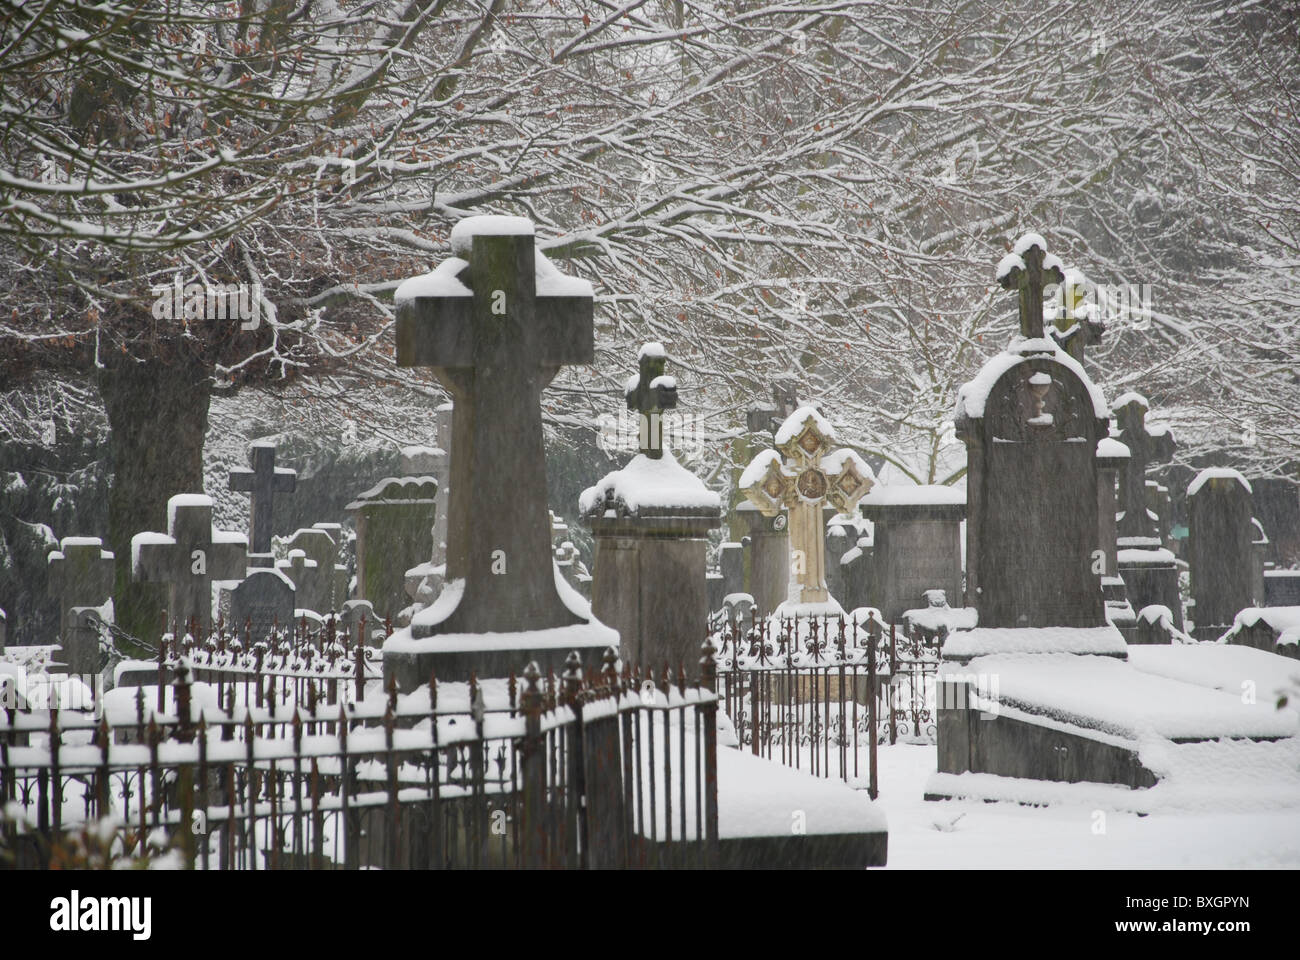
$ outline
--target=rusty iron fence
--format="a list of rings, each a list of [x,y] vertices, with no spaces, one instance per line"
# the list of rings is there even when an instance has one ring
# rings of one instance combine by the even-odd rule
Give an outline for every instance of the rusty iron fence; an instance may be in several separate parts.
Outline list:
[[[873,799],[878,795],[877,747],[884,743],[935,741],[934,685],[941,645],[917,632],[901,637],[893,624],[886,633],[880,621],[821,615],[778,620],[756,616],[747,621],[719,619],[711,623],[711,637],[716,649],[718,681],[724,709],[733,722],[742,748],[819,777],[835,777],[867,788]]]
[[[559,679],[529,664],[521,678],[430,685],[401,698],[391,686],[386,695],[327,703],[308,685],[305,701],[229,697],[220,701],[182,657],[164,661],[173,680],[151,706],[142,689],[100,713],[58,710],[0,710],[0,850],[17,866],[40,867],[64,863],[77,836],[102,836],[122,854],[154,849],[197,869],[247,869],[708,867],[718,860],[716,682],[712,649],[706,645],[698,683],[627,667],[619,674],[612,649],[599,668],[584,671],[575,652]]]

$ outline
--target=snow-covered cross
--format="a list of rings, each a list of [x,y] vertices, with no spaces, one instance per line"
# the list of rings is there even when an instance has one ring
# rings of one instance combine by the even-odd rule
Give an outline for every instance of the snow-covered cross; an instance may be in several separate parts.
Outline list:
[[[462,219],[451,232],[452,256],[431,273],[405,281],[397,290],[397,364],[404,367],[428,366],[455,397],[448,525],[447,581],[464,580],[463,590],[449,615],[435,622],[417,618],[412,625],[413,636],[535,630],[584,622],[563,603],[555,584],[547,508],[546,468],[541,415],[541,392],[564,364],[589,364],[594,358],[593,292],[588,282],[563,275],[535,248],[534,225],[526,218],[485,216]]]
[[[1043,303],[1044,287],[1050,284],[1062,285],[1065,279],[1064,270],[1059,258],[1046,252],[1046,243],[1040,235],[1031,232],[1022,236],[1012,251],[999,262],[996,275],[998,281],[1005,289],[1018,291],[1020,332],[1027,339],[1040,339],[1044,337],[1044,314]]]
[[[183,622],[196,615],[202,628],[211,623],[211,583],[215,580],[239,580],[244,577],[247,565],[247,538],[240,534],[218,531],[212,525],[213,501],[205,495],[184,494],[173,496],[168,503],[168,533],[142,532],[132,537],[132,578],[137,581],[168,584],[169,590],[168,618]]]
[[[113,595],[115,558],[113,552],[104,550],[101,539],[89,537],[64,537],[57,551],[51,551],[47,556],[47,584],[50,595],[57,597],[60,603],[60,636],[65,634],[68,621],[68,611],[75,606],[97,606]]]
[[[792,559],[791,572],[800,587],[799,604],[832,604],[825,582],[825,554],[822,509],[828,499],[841,513],[851,513],[875,482],[871,468],[853,451],[846,448],[830,453],[836,435],[830,423],[809,405],[792,412],[778,430],[774,439],[776,449],[765,450],[753,459],[740,478],[740,488],[764,515],[773,516],[788,507]]]
[[[639,452],[651,459],[661,459],[663,453],[662,412],[677,406],[677,396],[675,378],[665,375],[666,354],[661,343],[651,342],[642,346],[639,352],[639,371],[625,383],[625,396],[628,410],[639,411]]]
[[[229,475],[229,490],[248,493],[250,500],[249,538],[253,555],[271,553],[272,517],[275,493],[292,493],[296,486],[296,473],[293,469],[275,467],[276,450],[273,443],[258,440],[250,445],[250,457],[252,468],[233,468]]]
[[[1159,546],[1157,521],[1149,514],[1146,499],[1146,473],[1149,465],[1172,457],[1177,444],[1168,426],[1147,426],[1144,419],[1150,405],[1144,396],[1130,391],[1116,399],[1111,407],[1119,428],[1118,439],[1129,448],[1130,456],[1120,480],[1120,507],[1122,511],[1117,532],[1120,539],[1126,540],[1129,547]],[[1148,543],[1138,544],[1129,538],[1144,538]]]

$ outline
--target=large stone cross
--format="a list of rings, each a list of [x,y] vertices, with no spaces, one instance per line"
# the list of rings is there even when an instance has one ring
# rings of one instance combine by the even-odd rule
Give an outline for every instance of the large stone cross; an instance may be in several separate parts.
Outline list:
[[[250,457],[252,468],[233,468],[229,475],[229,490],[248,493],[250,498],[250,522],[249,526],[250,554],[265,555],[271,552],[273,502],[276,493],[292,493],[296,485],[296,470],[275,467],[275,444],[263,441],[250,444]]]
[[[1021,237],[1010,254],[1004,257],[997,267],[997,279],[1005,289],[1017,291],[1019,296],[1019,318],[1021,335],[1031,340],[1044,337],[1044,312],[1043,307],[1044,287],[1050,284],[1062,285],[1066,279],[1060,259],[1046,251],[1046,243],[1040,235],[1030,232]]]
[[[1177,445],[1168,428],[1152,430],[1145,425],[1145,418],[1149,405],[1145,398],[1135,393],[1127,393],[1117,399],[1112,407],[1119,429],[1118,439],[1129,448],[1130,457],[1121,475],[1120,508],[1123,513],[1118,525],[1119,539],[1140,538],[1153,542],[1145,546],[1160,546],[1157,521],[1149,515],[1146,498],[1146,473],[1149,465],[1171,458]],[[1131,541],[1128,546],[1140,546]]]
[[[827,603],[830,598],[825,579],[823,504],[828,500],[842,513],[852,512],[862,496],[870,490],[874,481],[869,467],[854,451],[843,449],[830,453],[835,436],[831,425],[808,405],[793,412],[776,433],[776,449],[758,454],[741,476],[741,489],[764,515],[775,516],[784,506],[789,512],[792,571],[800,586],[800,604]]]
[[[446,617],[434,623],[418,618],[412,623],[412,636],[537,630],[586,622],[565,605],[556,588],[548,521],[545,457],[540,394],[562,365],[590,363],[594,358],[593,294],[589,283],[562,275],[535,247],[533,223],[520,217],[474,217],[462,221],[452,230],[452,256],[430,274],[407,281],[397,290],[397,364],[404,367],[428,366],[455,397],[448,524],[447,588],[464,581],[458,601]]]
[[[665,375],[666,354],[661,344],[654,342],[642,346],[639,353],[639,372],[626,383],[625,394],[627,409],[639,411],[639,452],[651,459],[661,459],[663,454],[662,417],[663,411],[677,407],[677,395],[675,379]]]
[[[68,624],[68,611],[74,606],[98,606],[113,595],[115,558],[113,552],[104,550],[101,539],[88,537],[64,537],[58,550],[47,554],[47,584],[50,595],[57,597],[60,604],[60,636],[65,635]]]
[[[212,501],[207,495],[175,495],[168,502],[168,533],[144,532],[135,534],[132,540],[132,576],[134,580],[167,584],[169,588],[168,620],[183,623],[193,616],[198,617],[201,628],[211,624],[211,585],[213,580],[243,580],[247,566],[247,538],[240,534],[218,531],[212,527]]]

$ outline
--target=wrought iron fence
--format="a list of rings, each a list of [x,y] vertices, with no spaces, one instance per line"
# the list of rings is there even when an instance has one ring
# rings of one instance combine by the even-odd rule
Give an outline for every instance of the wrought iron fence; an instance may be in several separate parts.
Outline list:
[[[707,647],[698,684],[626,668],[620,675],[611,649],[601,668],[584,672],[575,652],[559,680],[530,664],[521,677],[428,686],[407,697],[398,694],[327,703],[308,684],[306,700],[228,696],[213,703],[185,657],[163,662],[175,679],[150,706],[142,690],[130,701],[94,714],[57,709],[0,711],[0,800],[9,817],[0,829],[0,847],[20,867],[65,862],[77,836],[104,835],[119,854],[153,848],[201,869],[709,866],[718,859],[716,696],[713,651]]]
[[[738,740],[753,752],[815,775],[864,784],[873,798],[878,794],[877,745],[905,740],[935,742],[934,682],[940,658],[940,642],[916,632],[902,638],[893,624],[887,633],[874,616],[863,621],[850,617],[815,616],[780,620],[758,617],[747,620],[716,621],[711,624],[724,709],[735,724]]]

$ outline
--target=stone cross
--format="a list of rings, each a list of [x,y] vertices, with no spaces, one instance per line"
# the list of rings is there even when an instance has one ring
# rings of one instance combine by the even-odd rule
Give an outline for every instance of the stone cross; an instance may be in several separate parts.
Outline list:
[[[661,343],[653,342],[642,346],[639,353],[639,373],[628,381],[625,390],[627,409],[639,411],[639,452],[651,459],[661,459],[663,454],[662,415],[663,411],[677,407],[676,379],[665,375],[666,355]]]
[[[64,537],[58,550],[47,554],[47,586],[49,594],[58,598],[60,606],[60,636],[64,634],[69,624],[69,611],[74,607],[93,607],[102,604],[113,595],[115,558],[113,552],[104,550],[101,539],[86,537]]]
[[[823,504],[828,500],[841,512],[850,513],[874,483],[869,466],[852,450],[842,449],[830,454],[834,433],[829,423],[811,407],[801,407],[788,418],[775,435],[776,449],[764,451],[749,464],[741,479],[741,489],[765,516],[775,516],[783,507],[788,509],[793,573],[800,585],[800,603],[826,603],[829,599],[825,576]]]
[[[783,374],[776,379],[772,386],[773,407],[754,406],[747,411],[747,427],[750,432],[765,432],[773,433],[798,406],[795,378],[789,374]]]
[[[137,533],[132,539],[132,578],[138,581],[167,584],[169,588],[168,620],[182,623],[192,616],[198,616],[202,628],[211,623],[211,583],[215,580],[242,580],[247,569],[247,538],[242,535],[215,530],[212,524],[213,501],[205,495],[177,495],[170,499],[168,505],[168,530],[166,534],[151,532]]]
[[[1044,337],[1044,318],[1043,301],[1044,287],[1049,284],[1064,284],[1065,275],[1059,258],[1046,252],[1046,242],[1037,233],[1026,233],[1017,243],[1012,252],[1002,259],[997,269],[997,279],[1005,289],[1017,291],[1019,296],[1019,318],[1021,335],[1031,340]]]
[[[1074,268],[1064,270],[1064,280],[1058,289],[1055,307],[1054,324],[1049,333],[1059,346],[1081,365],[1084,360],[1085,348],[1101,341],[1106,328],[1105,322],[1096,319],[1097,308],[1095,303],[1089,301],[1088,290],[1090,283],[1082,272]]]
[[[276,448],[271,442],[260,441],[250,444],[250,457],[252,468],[233,468],[229,476],[229,490],[248,493],[250,498],[249,537],[252,555],[266,555],[271,553],[272,513],[275,494],[292,492],[296,485],[296,470],[275,467]]]
[[[1153,541],[1149,546],[1160,547],[1157,521],[1148,514],[1146,491],[1146,472],[1149,464],[1169,459],[1176,448],[1174,438],[1167,428],[1150,429],[1144,424],[1149,402],[1139,394],[1127,393],[1116,400],[1111,408],[1120,429],[1117,438],[1129,448],[1130,456],[1127,466],[1121,473],[1120,492],[1120,509],[1124,512],[1118,524],[1118,535],[1120,539],[1141,538]],[[1130,540],[1129,546],[1140,546]]]
[[[541,392],[564,364],[589,364],[594,358],[593,295],[589,283],[562,275],[536,248],[533,224],[524,218],[476,217],[461,221],[452,232],[453,255],[432,274],[409,280],[397,290],[397,365],[404,367],[428,366],[455,397],[448,525],[447,581],[465,581],[460,597],[450,615],[434,624],[417,619],[412,625],[413,636],[534,630],[584,623],[562,600],[556,586],[547,511],[546,466],[541,413]]]

